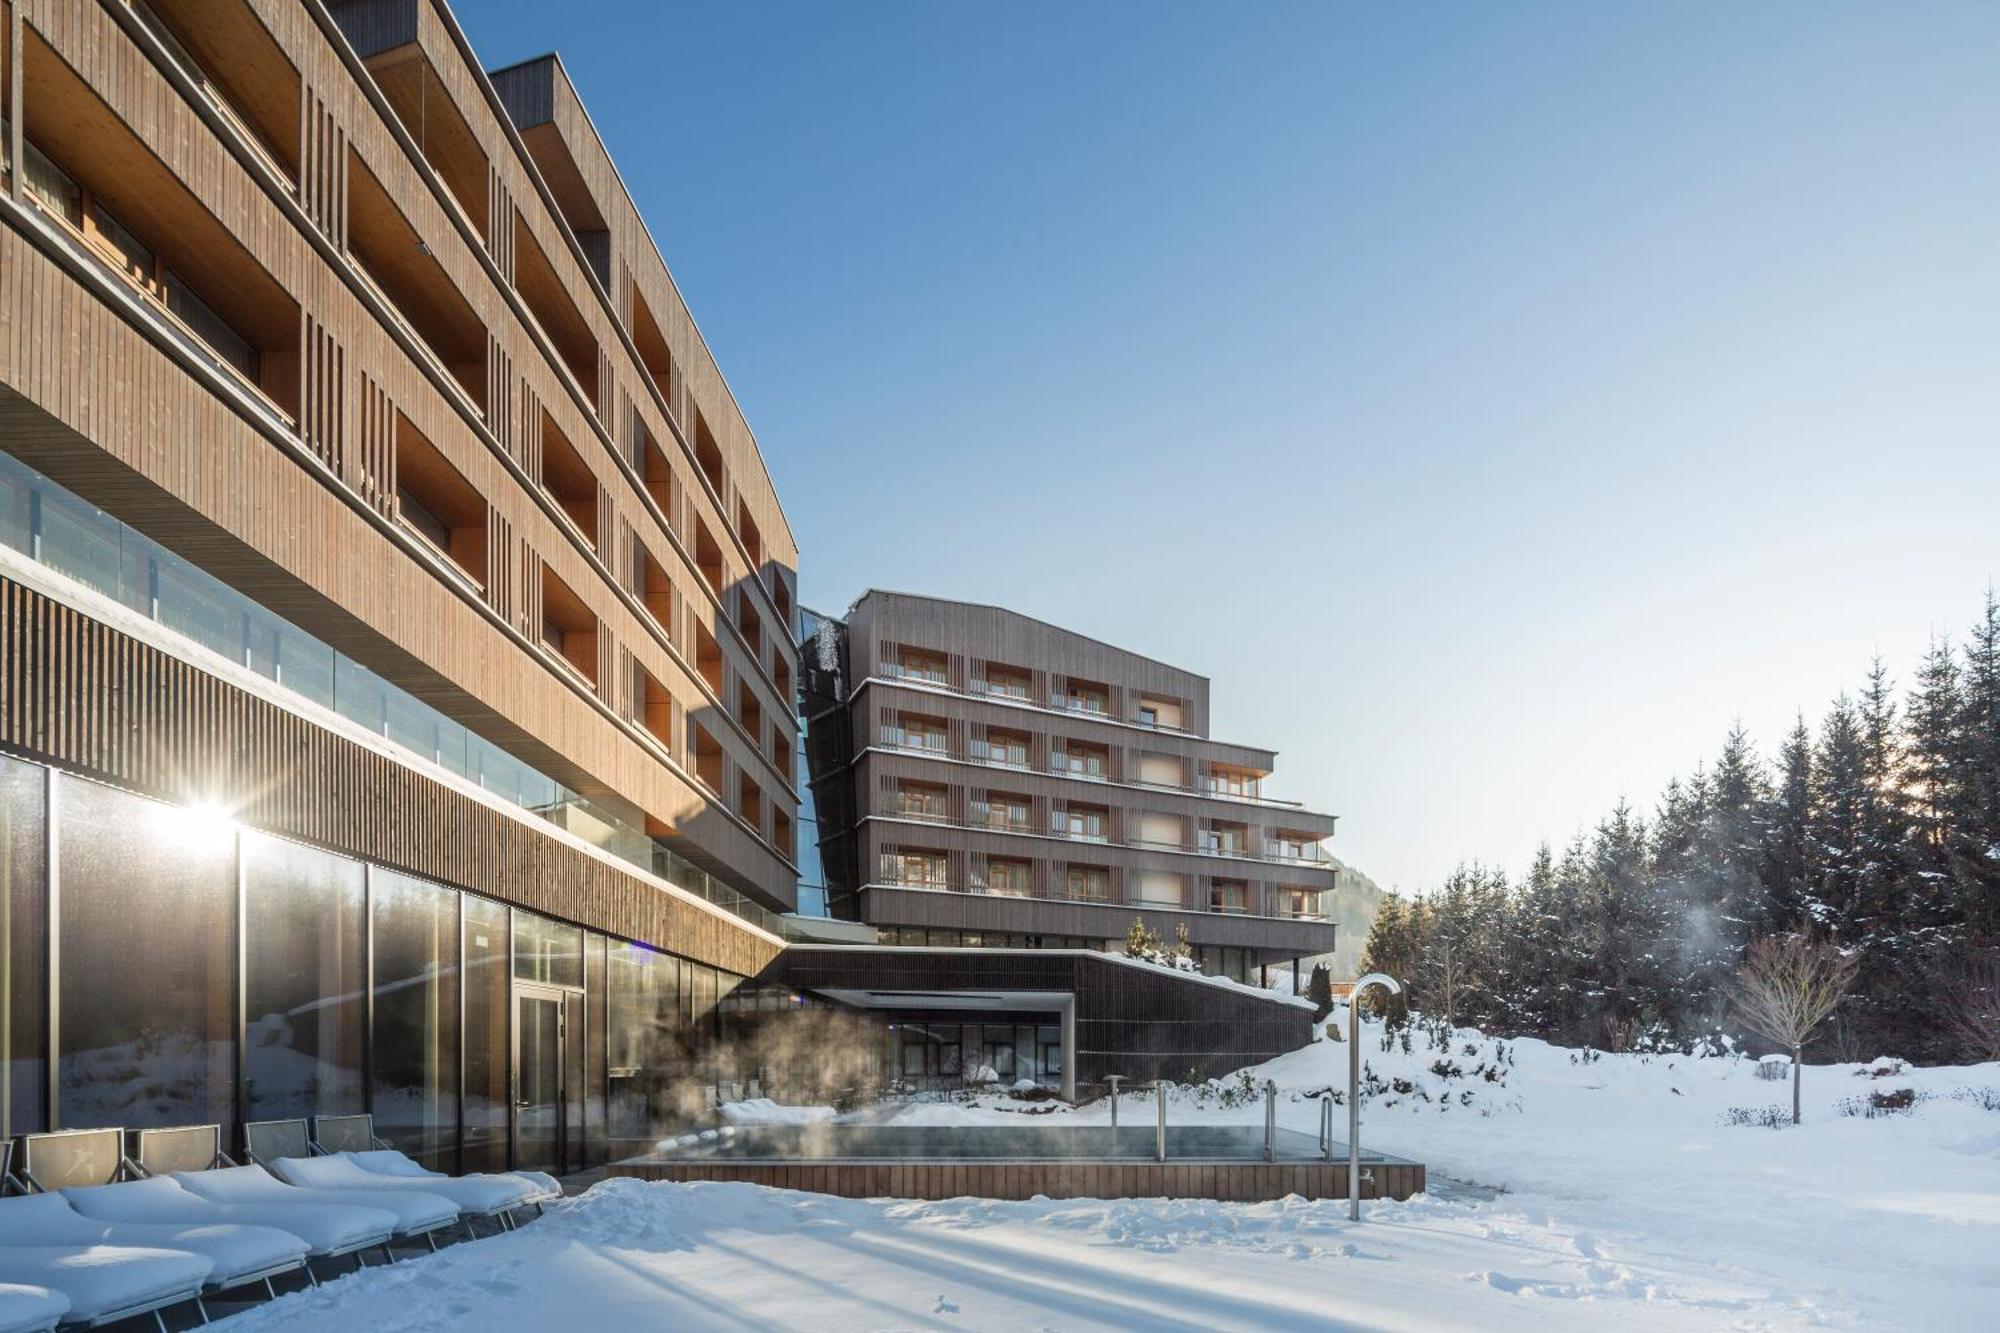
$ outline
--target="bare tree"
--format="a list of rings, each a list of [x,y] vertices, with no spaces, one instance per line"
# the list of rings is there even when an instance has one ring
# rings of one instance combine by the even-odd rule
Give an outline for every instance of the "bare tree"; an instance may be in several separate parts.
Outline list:
[[[1947,998],[1947,1022],[1952,1032],[1965,1047],[1965,1054],[1973,1063],[2000,1059],[2000,949],[1986,949],[1971,958],[1950,985]]]
[[[1832,1013],[1854,982],[1859,960],[1840,952],[1834,945],[1795,934],[1768,937],[1752,942],[1732,988],[1732,1000],[1741,1019],[1749,1028],[1790,1050],[1793,1064],[1793,1123],[1800,1123],[1800,1073],[1803,1045],[1814,1029]]]
[[[1477,984],[1477,979],[1458,956],[1452,941],[1445,941],[1429,957],[1430,984],[1427,999],[1448,1026],[1455,1026],[1457,1013],[1468,990]]]

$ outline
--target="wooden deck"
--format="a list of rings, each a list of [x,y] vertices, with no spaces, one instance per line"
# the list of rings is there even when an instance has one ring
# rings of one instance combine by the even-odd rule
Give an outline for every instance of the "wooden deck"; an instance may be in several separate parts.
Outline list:
[[[1204,1198],[1231,1201],[1265,1201],[1295,1194],[1310,1199],[1347,1197],[1346,1162],[1065,1161],[953,1160],[875,1161],[718,1159],[681,1161],[634,1159],[610,1164],[608,1175],[667,1181],[735,1181],[856,1198],[881,1197],[936,1200],[968,1196],[1012,1200],[1035,1198]],[[1424,1164],[1395,1160],[1364,1165],[1361,1197],[1406,1199],[1426,1189]]]

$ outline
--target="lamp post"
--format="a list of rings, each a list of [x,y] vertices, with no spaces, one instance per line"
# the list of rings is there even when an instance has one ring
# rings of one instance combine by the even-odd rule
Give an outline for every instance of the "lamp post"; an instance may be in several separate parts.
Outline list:
[[[1392,995],[1400,993],[1401,984],[1387,974],[1371,973],[1358,979],[1349,996],[1349,1078],[1348,1100],[1350,1115],[1348,1151],[1349,1161],[1348,1187],[1350,1220],[1359,1221],[1360,1147],[1359,1143],[1360,1117],[1358,1090],[1360,1059],[1358,1044],[1359,1007],[1362,995],[1369,987],[1379,985]]]

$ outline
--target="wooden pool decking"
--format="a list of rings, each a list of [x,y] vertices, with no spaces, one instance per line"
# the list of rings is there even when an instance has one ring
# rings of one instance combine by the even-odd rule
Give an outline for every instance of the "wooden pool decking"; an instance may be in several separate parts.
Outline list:
[[[1114,1161],[973,1159],[867,1160],[716,1158],[686,1159],[634,1158],[609,1164],[608,1175],[660,1181],[734,1181],[855,1198],[881,1197],[932,1200],[967,1197],[1019,1200],[1034,1198],[1202,1198],[1229,1201],[1267,1201],[1295,1194],[1310,1199],[1345,1199],[1348,1187],[1346,1161]],[[1363,1162],[1362,1198],[1406,1199],[1425,1190],[1426,1168],[1420,1163],[1393,1158]]]

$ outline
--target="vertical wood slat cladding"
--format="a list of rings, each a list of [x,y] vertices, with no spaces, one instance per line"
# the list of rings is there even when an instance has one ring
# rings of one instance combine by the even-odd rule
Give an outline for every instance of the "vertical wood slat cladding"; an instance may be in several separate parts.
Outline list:
[[[300,435],[309,448],[338,475],[344,476],[343,459],[345,438],[346,354],[329,329],[309,314],[303,315],[301,407],[299,415]]]
[[[0,747],[173,802],[221,802],[244,823],[674,951],[748,976],[775,959],[779,946],[363,746],[20,585],[0,577]]]
[[[496,165],[488,165],[488,199],[485,244],[497,268],[508,283],[514,283],[516,275],[516,233],[513,223],[515,204],[504,177]]]
[[[359,463],[356,488],[366,502],[384,515],[394,514],[396,491],[395,437],[397,428],[396,412],[387,392],[369,376],[360,377],[358,424]]]
[[[1339,1200],[1347,1198],[1347,1165],[1343,1162],[1112,1162],[1067,1160],[1010,1162],[989,1160],[880,1162],[828,1160],[786,1161],[726,1160],[700,1161],[620,1161],[609,1166],[610,1175],[654,1181],[735,1181],[856,1198],[948,1199],[969,1196],[1004,1200],[1090,1198],[1207,1198],[1243,1202],[1271,1201],[1295,1194],[1310,1200]],[[1406,1200],[1425,1190],[1427,1168],[1421,1163],[1375,1163],[1364,1168],[1361,1198]]]
[[[347,242],[347,215],[348,152],[346,136],[330,109],[308,84],[302,87],[301,165],[298,186],[300,203],[314,224],[336,247],[345,250]]]
[[[486,566],[487,571],[486,596],[491,608],[511,625],[516,625],[516,563],[513,556],[514,542],[512,526],[496,508],[488,507]]]

